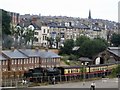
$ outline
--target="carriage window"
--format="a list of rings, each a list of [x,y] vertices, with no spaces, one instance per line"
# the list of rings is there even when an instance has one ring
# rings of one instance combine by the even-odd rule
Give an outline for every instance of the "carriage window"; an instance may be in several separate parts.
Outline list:
[[[68,70],[68,73],[70,73],[70,70]]]
[[[76,72],[78,72],[78,69],[76,69]]]

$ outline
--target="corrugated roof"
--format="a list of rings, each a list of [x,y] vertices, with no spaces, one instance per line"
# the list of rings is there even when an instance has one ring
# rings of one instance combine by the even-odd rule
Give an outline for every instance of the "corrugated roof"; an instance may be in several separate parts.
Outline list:
[[[17,50],[16,49],[14,50],[8,50],[2,51],[2,53],[11,58],[15,58],[13,59],[18,58],[29,58]]]

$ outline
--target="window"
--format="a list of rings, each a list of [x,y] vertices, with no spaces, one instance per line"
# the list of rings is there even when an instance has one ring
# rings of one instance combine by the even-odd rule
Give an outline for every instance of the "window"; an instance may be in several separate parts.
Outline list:
[[[44,28],[44,32],[45,34],[45,30]]]
[[[31,63],[31,57],[29,60],[29,63]]]
[[[44,41],[44,37],[43,35],[43,39]]]
[[[35,35],[38,35],[38,32],[35,32]]]
[[[17,60],[14,60],[15,64],[17,63]]]
[[[47,37],[45,35],[45,40],[47,40]]]
[[[36,42],[38,42],[38,38],[36,36],[35,41]]]
[[[29,61],[27,58],[27,63],[28,65]]]
[[[21,62],[22,65],[22,61],[23,61],[22,59],[20,60]]]
[[[18,64],[20,64],[20,60],[18,60]]]
[[[35,62],[36,64],[36,58],[34,58]]]
[[[12,64],[14,64],[14,60],[12,60]]]
[[[32,59],[31,57],[32,63],[34,63],[33,57]]]
[[[26,61],[24,58],[24,63],[25,65]]]
[[[38,58],[37,63],[39,63],[39,59]]]
[[[6,65],[8,65],[8,62],[6,60]]]
[[[47,32],[48,34],[49,32],[49,28]]]
[[[2,65],[4,65],[4,61],[3,60]]]

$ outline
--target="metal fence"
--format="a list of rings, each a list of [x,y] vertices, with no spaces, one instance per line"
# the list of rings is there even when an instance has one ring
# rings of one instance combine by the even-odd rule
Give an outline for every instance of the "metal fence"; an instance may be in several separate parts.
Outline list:
[[[37,77],[25,78],[27,79],[23,78],[12,78],[8,79],[4,78],[2,82],[2,86],[5,87],[27,87],[31,85],[36,83],[37,85],[37,83],[42,84],[44,83],[51,84],[64,82],[77,81],[87,80],[93,78],[101,77],[106,76],[110,74],[110,72],[106,72],[102,73],[91,73],[87,74],[73,75],[67,76],[63,75],[55,76],[41,76]]]

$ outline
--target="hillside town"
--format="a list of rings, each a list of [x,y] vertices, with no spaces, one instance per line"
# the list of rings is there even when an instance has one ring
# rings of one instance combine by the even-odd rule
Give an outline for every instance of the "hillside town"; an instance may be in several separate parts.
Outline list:
[[[90,9],[88,12],[88,17],[86,18],[73,17],[61,16],[41,16],[41,14],[37,15],[29,15],[31,14],[20,15],[19,13],[6,11],[7,10],[0,9],[3,13],[3,15],[9,16],[10,18],[10,27],[8,31],[4,31],[4,27],[2,27],[3,31],[2,32],[2,38],[1,42],[2,42],[0,55],[0,59],[1,67],[0,65],[1,72],[1,76],[0,76],[4,82],[2,82],[3,86],[5,86],[5,81],[11,78],[12,78],[13,79],[9,81],[6,83],[11,82],[17,82],[13,80],[14,79],[24,79],[23,76],[28,74],[28,71],[36,69],[34,72],[37,78],[35,79],[38,81],[37,79],[40,75],[41,72],[37,72],[37,70],[39,71],[41,67],[44,68],[57,68],[57,69],[64,70],[64,74],[63,75],[61,71],[58,75],[62,75],[69,76],[71,73],[70,78],[70,79],[74,77],[71,77],[73,72],[73,76],[79,72],[79,74],[76,78],[80,79],[80,77],[87,78],[93,78],[93,76],[98,77],[106,76],[111,74],[111,68],[116,67],[116,63],[119,63],[120,59],[119,51],[120,51],[119,47],[119,43],[117,44],[111,41],[111,37],[115,34],[119,34],[118,29],[118,22],[100,19],[94,19],[92,16],[92,12]],[[80,49],[85,45],[80,44],[76,42],[81,36],[84,36],[86,41],[88,40],[89,41],[94,42],[96,46],[97,46],[98,41],[101,40],[100,43],[99,48],[95,47],[85,49],[86,51],[89,49],[89,51],[91,50],[91,56],[86,54],[83,49]],[[65,51],[65,44],[68,40],[72,40],[76,44],[69,48]],[[81,72],[80,67],[81,67],[85,68],[84,66],[86,66],[86,70],[87,75],[85,76],[81,74],[84,72],[84,69]],[[46,79],[39,77],[40,82],[41,82],[45,80],[46,83]],[[92,52],[94,48],[100,49],[94,53],[94,51]],[[93,72],[98,70],[102,70],[97,72],[99,73],[97,74],[93,74]],[[72,64],[77,62],[77,64],[72,65],[69,63],[73,62]],[[66,77],[64,78],[59,79],[65,81]],[[74,69],[70,70],[73,66],[74,66],[75,66]],[[89,66],[92,65],[99,65],[94,68],[96,66]],[[70,54],[69,52],[70,48],[71,50]],[[46,69],[42,71],[44,73]],[[47,75],[45,72],[43,75]],[[61,68],[63,69],[59,68],[56,67],[63,67]],[[72,67],[69,68],[69,66],[72,66]],[[88,71],[88,70],[92,70],[93,71]],[[105,66],[102,64],[106,64]],[[71,46],[72,44],[69,43]],[[26,77],[27,78],[30,74]],[[101,45],[104,44],[103,46]],[[62,54],[59,53],[61,52]],[[68,57],[70,58],[65,58]],[[112,64],[114,63],[115,65]],[[104,67],[101,66],[103,65]],[[110,67],[108,66],[111,65]],[[54,76],[56,75],[51,75]]]
[[[33,44],[34,46],[47,47],[53,46],[50,48],[58,48],[61,46],[63,46],[64,41],[68,39],[71,39],[76,40],[76,38],[83,35],[88,37],[92,39],[95,38],[99,37],[104,39],[108,41],[110,44],[110,37],[111,37],[113,33],[118,33],[118,23],[113,21],[104,20],[100,19],[93,19],[91,15],[91,11],[89,10],[88,14],[88,18],[78,18],[63,16],[50,16],[32,15],[29,14],[21,15],[18,13],[8,12],[10,15],[12,19],[11,22],[11,30],[13,30],[13,38],[14,42],[13,46],[14,45],[16,48],[19,44],[22,40],[24,34],[27,29],[28,29],[32,32],[33,31],[34,33],[35,34],[30,37],[31,40],[25,42],[27,46]],[[18,39],[16,36],[18,32],[15,32],[15,30],[24,30],[18,37]],[[50,42],[52,42],[52,46],[51,44]],[[33,36],[34,38],[34,39],[32,38]],[[58,47],[57,45],[58,42]]]

